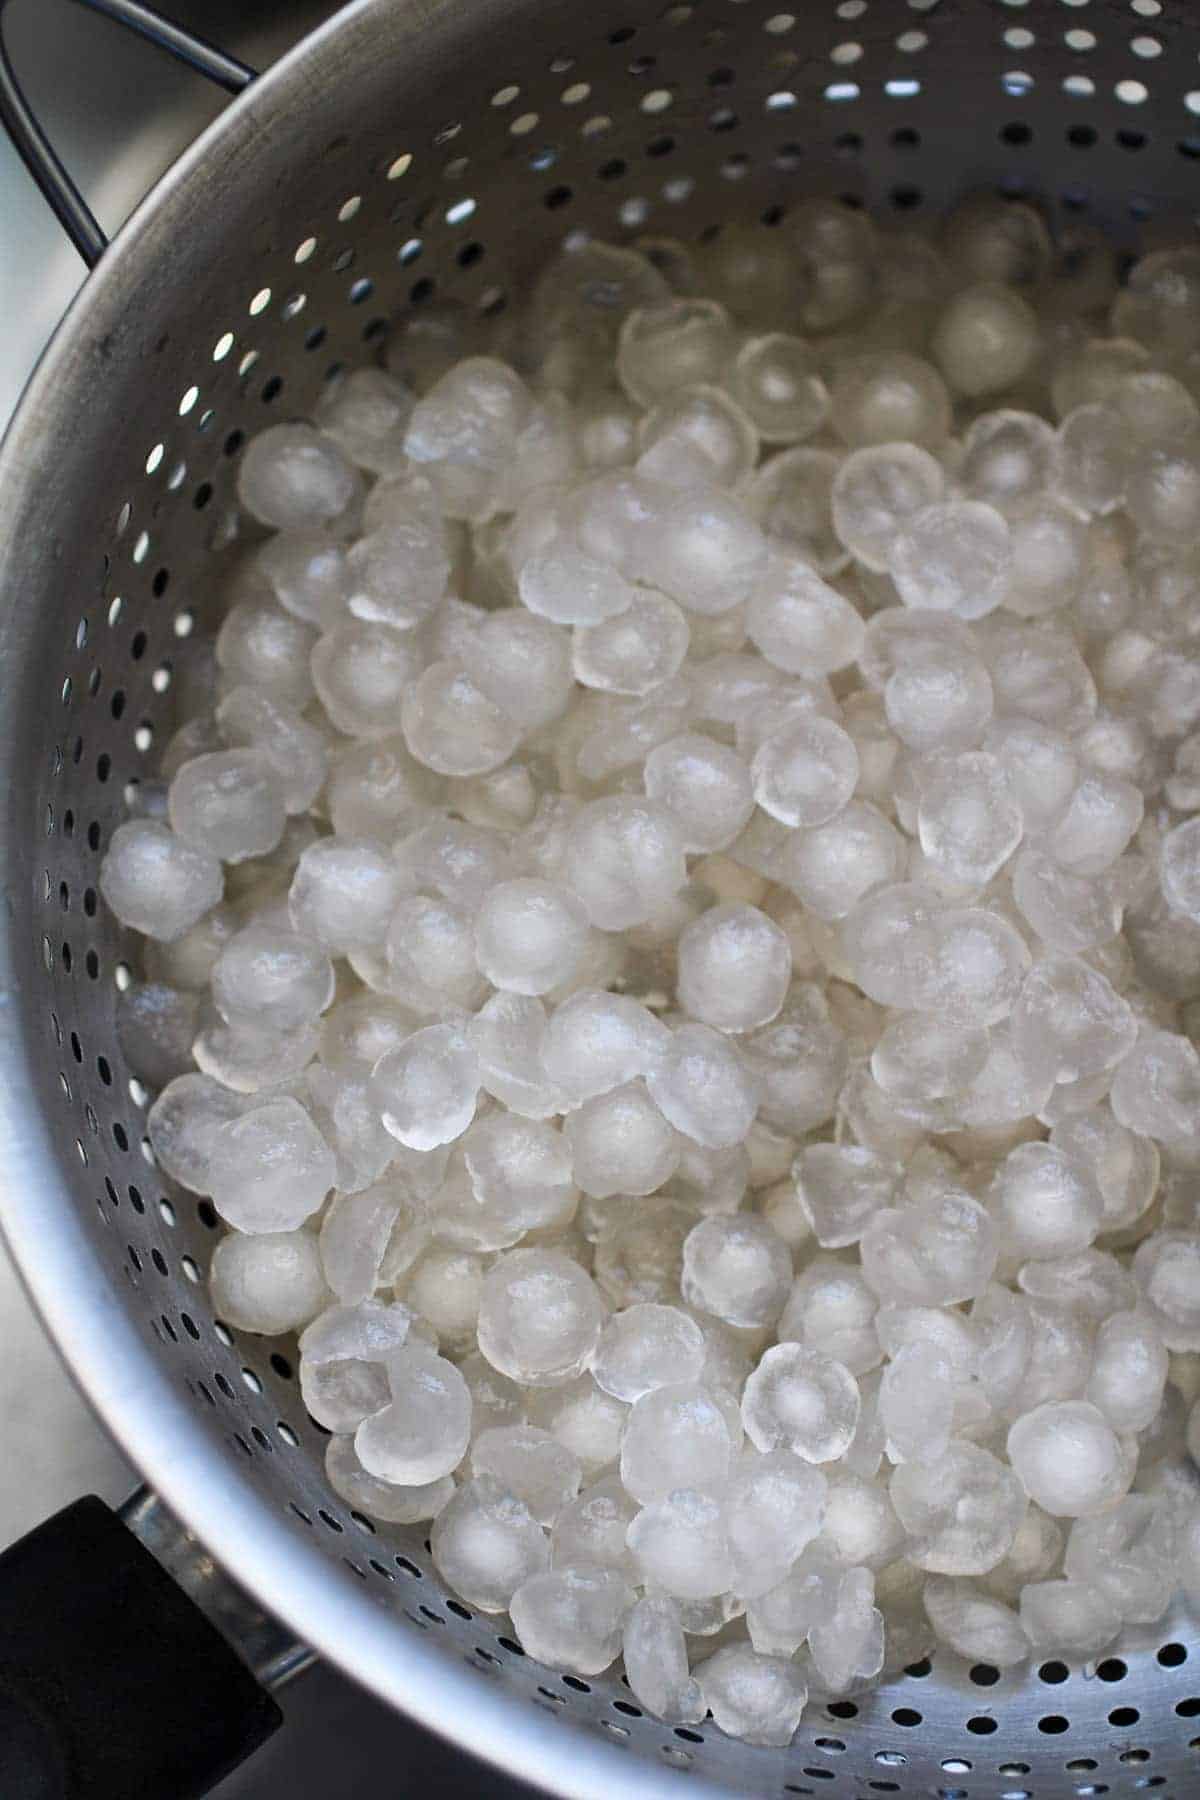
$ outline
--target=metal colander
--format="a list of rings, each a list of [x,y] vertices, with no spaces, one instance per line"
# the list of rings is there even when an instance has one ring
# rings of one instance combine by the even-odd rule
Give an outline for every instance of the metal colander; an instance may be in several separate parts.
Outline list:
[[[942,1655],[865,1697],[810,1710],[789,1751],[744,1747],[710,1726],[673,1730],[644,1715],[619,1679],[563,1677],[525,1657],[501,1624],[445,1596],[420,1531],[373,1526],[330,1492],[322,1473],[323,1438],[306,1417],[286,1345],[233,1334],[211,1315],[205,1280],[218,1222],[210,1206],[165,1184],[145,1145],[146,1094],[125,1068],[114,1030],[114,1006],[135,951],[96,899],[97,867],[132,785],[154,771],[192,648],[208,626],[234,521],[238,450],[266,422],[307,412],[334,369],[363,360],[400,317],[435,300],[495,313],[570,232],[705,238],[730,218],[778,222],[801,196],[830,192],[918,217],[981,185],[1037,196],[1060,225],[1094,220],[1129,248],[1194,229],[1200,147],[1200,11],[1193,0],[793,0],[635,0],[548,6],[536,0],[359,0],[258,81],[181,160],[103,257],[31,385],[0,463],[4,710],[0,749],[5,887],[0,1125],[4,1224],[38,1302],[81,1383],[143,1473],[227,1569],[322,1654],[444,1735],[561,1794],[605,1796],[624,1780],[646,1794],[678,1794],[687,1775],[758,1795],[1019,1800],[1155,1791],[1182,1800],[1200,1789],[1200,1634],[1182,1619],[1130,1640],[1094,1668],[1048,1663],[1001,1676]]]

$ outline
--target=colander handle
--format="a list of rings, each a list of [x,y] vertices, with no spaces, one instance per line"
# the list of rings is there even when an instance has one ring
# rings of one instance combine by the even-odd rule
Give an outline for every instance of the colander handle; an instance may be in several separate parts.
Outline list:
[[[283,1716],[262,1681],[280,1682],[312,1658],[294,1648],[287,1656],[282,1631],[233,1586],[154,1497],[142,1492],[118,1515],[94,1496],[77,1501],[0,1555],[0,1793],[4,1800],[198,1800],[272,1736]]]
[[[12,66],[4,41],[3,18],[9,0],[0,0],[0,121],[48,203],[89,269],[95,266],[109,241],[58,155],[23,92]],[[230,93],[238,94],[256,78],[256,71],[135,0],[75,0],[136,33]]]

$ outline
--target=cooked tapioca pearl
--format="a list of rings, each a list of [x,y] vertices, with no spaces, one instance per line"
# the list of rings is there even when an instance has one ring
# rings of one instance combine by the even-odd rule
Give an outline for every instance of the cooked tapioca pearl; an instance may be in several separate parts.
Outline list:
[[[396,1290],[436,1332],[440,1345],[459,1358],[474,1346],[479,1298],[484,1270],[482,1257],[438,1245],[431,1245],[396,1285]]]
[[[1119,1122],[1134,1131],[1168,1141],[1195,1139],[1197,1128],[1197,1110],[1200,1105],[1200,1057],[1187,1037],[1145,1026],[1134,1047],[1123,1060],[1114,1079],[1110,1096],[1112,1109]]]
[[[828,1355],[794,1343],[782,1343],[765,1352],[745,1386],[741,1407],[743,1423],[750,1439],[762,1453],[786,1449],[807,1462],[820,1464],[833,1461],[844,1454],[854,1437],[861,1405],[857,1382],[847,1369]]]
[[[616,374],[626,393],[641,407],[652,407],[680,389],[722,378],[734,342],[729,317],[718,301],[678,297],[645,307],[637,307],[627,314],[620,329],[616,361]]]
[[[646,1195],[655,1191],[672,1176],[680,1156],[675,1132],[654,1103],[642,1082],[634,1082],[588,1100],[566,1119],[565,1132],[572,1149],[576,1184],[586,1193],[600,1199],[615,1194]]]
[[[975,620],[994,610],[1004,600],[1010,580],[1012,553],[1009,524],[992,505],[970,500],[954,500],[930,506],[911,519],[894,541],[889,571],[905,605],[953,613],[964,620]]]
[[[670,1043],[670,1029],[645,1007],[630,997],[585,989],[559,1005],[548,1022],[541,1049],[543,1079],[554,1082],[575,1105],[645,1075],[661,1057]]]
[[[405,1191],[386,1180],[364,1185],[357,1193],[338,1192],[323,1216],[319,1237],[321,1257],[328,1283],[340,1300],[354,1304],[370,1298],[380,1284],[383,1261],[398,1227],[403,1231],[402,1214],[407,1222]]]
[[[921,847],[935,868],[948,879],[964,888],[983,887],[1003,866],[1019,845],[1023,830],[1023,813],[1013,794],[1002,762],[986,752],[971,752],[935,758],[930,768],[916,771],[919,798],[917,826]]]
[[[460,1137],[474,1117],[479,1087],[479,1064],[464,1032],[452,1024],[434,1024],[413,1034],[402,1046],[382,1056],[372,1072],[371,1091],[386,1130],[408,1148],[428,1151]]]
[[[867,1373],[883,1359],[875,1327],[878,1299],[857,1269],[832,1257],[815,1256],[796,1280],[777,1327],[780,1342],[797,1342],[828,1355],[859,1376]]]
[[[970,748],[979,742],[992,715],[994,704],[993,688],[988,669],[978,654],[947,643],[937,647],[930,645],[895,669],[884,689],[885,710],[890,727],[906,746],[919,753],[937,750],[953,751]]]
[[[1032,627],[999,614],[981,628],[988,668],[993,683],[998,714],[1017,715],[1032,719],[1070,736],[1086,728],[1097,713],[1096,683],[1074,640],[1062,629],[1045,625]]]
[[[1005,1244],[1021,1258],[1045,1259],[1070,1255],[1087,1248],[1099,1230],[1104,1201],[1091,1169],[1051,1144],[1029,1143],[1013,1148],[1000,1166],[989,1191],[989,1203]]]
[[[631,1521],[626,1538],[641,1580],[677,1599],[692,1601],[711,1599],[730,1590],[732,1571],[721,1502],[709,1492],[677,1485],[663,1497],[646,1505]]]
[[[243,1018],[283,1032],[311,1022],[330,1005],[334,991],[334,972],[328,956],[317,944],[290,931],[252,925],[236,935],[223,950],[212,971],[213,1000],[224,1019],[231,1022]]]
[[[851,1568],[843,1573],[838,1584],[832,1613],[814,1627],[810,1635],[810,1649],[814,1670],[827,1690],[834,1693],[847,1692],[858,1680],[869,1680],[879,1675],[884,1659],[884,1623],[882,1613],[874,1606],[875,1586],[872,1573],[866,1568]]]
[[[427,817],[440,789],[438,779],[411,756],[401,736],[373,740],[344,749],[332,761],[324,798],[335,833],[342,838],[388,838],[415,828]]]
[[[1054,1125],[1050,1141],[1092,1167],[1104,1198],[1103,1231],[1119,1230],[1135,1222],[1147,1210],[1157,1190],[1160,1162],[1159,1152],[1151,1139],[1137,1135],[1118,1122],[1106,1104],[1077,1114]]]
[[[460,777],[489,772],[508,760],[520,740],[520,727],[500,710],[461,667],[449,662],[433,663],[404,694],[401,705],[401,726],[406,744],[417,761],[441,774]]]
[[[471,1465],[474,1475],[489,1475],[526,1505],[542,1525],[550,1525],[566,1505],[576,1498],[580,1484],[580,1466],[578,1460],[548,1432],[525,1423],[488,1429],[476,1436],[471,1451]]]
[[[491,515],[506,465],[515,452],[518,435],[529,419],[532,399],[521,378],[501,361],[488,357],[469,357],[451,367],[417,403],[410,416],[404,442],[405,453],[430,476],[449,517],[481,520]]]
[[[605,390],[581,401],[574,411],[574,447],[581,469],[588,474],[598,474],[622,468],[634,461],[637,451],[637,427],[641,415],[638,407],[617,392]]]
[[[1008,1433],[1007,1448],[1014,1469],[1029,1496],[1052,1517],[1090,1517],[1111,1507],[1128,1489],[1136,1461],[1129,1447],[1121,1442],[1101,1412],[1088,1402],[1070,1401],[1045,1404],[1019,1418]]]
[[[1169,1355],[1156,1321],[1141,1310],[1117,1311],[1101,1322],[1097,1334],[1094,1359],[1085,1397],[1101,1411],[1115,1432],[1123,1435],[1147,1431],[1161,1408],[1169,1367]]]
[[[381,845],[372,841],[332,837],[319,840],[302,853],[288,895],[289,914],[296,931],[337,953],[382,946],[390,920],[406,888],[405,877]]]
[[[856,659],[863,640],[864,623],[857,609],[800,557],[775,550],[769,557],[763,577],[749,598],[746,615],[746,632],[768,662],[787,673],[813,677],[845,668]]]
[[[705,1716],[706,1704],[697,1681],[690,1677],[686,1642],[676,1601],[664,1595],[642,1597],[625,1620],[622,1649],[627,1679],[634,1696],[657,1717],[670,1724],[696,1723]]]
[[[500,884],[486,899],[475,924],[475,948],[479,969],[497,988],[525,995],[541,995],[567,981],[578,965],[588,938],[588,922],[582,906],[570,889],[556,883],[525,879]]]
[[[635,1574],[635,1564],[626,1542],[626,1530],[639,1509],[637,1501],[627,1494],[618,1476],[610,1474],[584,1488],[576,1500],[565,1506],[555,1519],[552,1535],[552,1559],[555,1567],[597,1567],[614,1569],[631,1579]]]
[[[1016,1665],[1030,1655],[1030,1644],[1018,1615],[1002,1602],[982,1594],[969,1582],[935,1577],[925,1584],[923,1598],[925,1609],[938,1639],[961,1656],[1002,1669]]]
[[[485,615],[466,645],[462,663],[475,686],[508,718],[526,729],[539,729],[564,713],[571,695],[570,643],[565,633],[549,621],[518,607]]]
[[[1089,1585],[1116,1606],[1126,1623],[1149,1624],[1161,1619],[1179,1585],[1177,1523],[1170,1517],[1169,1503],[1155,1496],[1129,1495],[1107,1513],[1096,1518],[1076,1521],[1071,1527],[1064,1565],[1068,1578]]]
[[[588,1676],[600,1674],[620,1652],[624,1623],[635,1601],[634,1590],[612,1569],[563,1569],[529,1577],[515,1593],[509,1607],[516,1631],[527,1653],[552,1666]]]
[[[702,1695],[719,1728],[732,1737],[756,1744],[782,1747],[790,1743],[808,1700],[808,1688],[797,1665],[779,1657],[760,1655],[747,1645],[733,1644],[720,1649],[700,1666],[699,1677]]]
[[[751,769],[756,800],[766,811],[786,825],[812,827],[826,823],[847,805],[858,778],[858,757],[852,738],[830,719],[808,715],[765,738],[755,753]]]
[[[647,1087],[658,1109],[676,1129],[709,1149],[729,1149],[746,1139],[757,1108],[759,1096],[758,1082],[724,1035],[704,1024],[685,1024],[675,1030],[660,1062],[647,1072]]]
[[[763,571],[766,549],[761,530],[741,503],[717,487],[696,486],[680,492],[668,490],[657,496],[645,524],[634,539],[634,572],[639,580],[667,594],[688,612],[706,616],[721,615],[745,601]]]
[[[495,1369],[526,1386],[553,1386],[565,1384],[581,1373],[599,1342],[603,1317],[602,1300],[593,1282],[584,1270],[561,1251],[513,1250],[499,1257],[485,1278],[479,1312],[479,1348]]]
[[[636,591],[615,567],[586,553],[567,542],[554,544],[527,559],[520,567],[518,581],[520,599],[529,611],[559,625],[595,625],[619,615],[631,605]]]
[[[311,661],[313,682],[325,712],[337,729],[352,737],[383,738],[395,735],[400,723],[400,703],[426,664],[423,649],[411,634],[400,633],[381,625],[349,620],[326,631],[313,647]]]
[[[1037,1650],[1044,1649],[1088,1658],[1098,1655],[1117,1635],[1121,1627],[1121,1614],[1110,1599],[1090,1585],[1070,1580],[1058,1579],[1029,1584],[1020,1592],[1020,1622],[1031,1644]]]
[[[1056,489],[1068,503],[1088,516],[1105,516],[1122,505],[1130,466],[1131,447],[1129,430],[1116,406],[1094,403],[1074,408],[1059,426],[1056,466]]]
[[[974,500],[988,504],[1005,514],[1053,488],[1057,469],[1058,446],[1053,428],[1039,415],[1013,409],[981,413],[970,425],[963,439],[963,456],[958,476],[967,494]]]
[[[1200,923],[1200,819],[1186,821],[1166,833],[1162,840],[1160,858],[1162,890],[1170,906],[1189,919]]]
[[[433,1560],[442,1578],[469,1604],[487,1613],[506,1611],[516,1590],[532,1575],[549,1567],[549,1540],[524,1503],[509,1492],[492,1475],[481,1475],[464,1483],[437,1516],[431,1538]]]
[[[679,829],[667,807],[652,801],[622,795],[591,801],[580,810],[568,829],[563,875],[579,897],[592,923],[604,931],[618,931],[643,922],[672,899],[686,881],[686,863]]]
[[[794,1166],[797,1197],[811,1220],[817,1240],[825,1248],[842,1247],[857,1242],[867,1221],[880,1209],[892,1204],[897,1179],[895,1169],[868,1150],[852,1145],[816,1144],[801,1151]]]
[[[436,1519],[455,1493],[455,1482],[449,1477],[442,1477],[430,1483],[413,1486],[403,1486],[384,1481],[366,1471],[355,1452],[353,1437],[333,1436],[326,1448],[325,1469],[331,1488],[351,1507],[383,1522],[405,1525]]]
[[[454,1365],[422,1345],[406,1344],[387,1358],[387,1370],[392,1402],[363,1421],[355,1434],[355,1451],[366,1470],[377,1478],[403,1485],[423,1485],[449,1474],[462,1460],[470,1440],[471,1398],[463,1377]]]
[[[1137,1038],[1137,1020],[1128,1002],[1116,993],[1104,976],[1084,962],[1065,957],[1048,957],[1037,964],[1027,978],[1013,1012],[1014,1041],[1022,1054],[1031,1059],[1035,1052],[1051,1055],[1057,1082],[1073,1082],[1114,1069],[1132,1048]]]
[[[530,1421],[547,1430],[577,1458],[587,1480],[612,1467],[619,1454],[621,1437],[628,1415],[628,1408],[598,1387],[591,1375],[584,1374],[562,1385],[528,1390],[527,1408]]]
[[[998,1256],[997,1229],[986,1210],[966,1193],[951,1191],[944,1196],[927,1199],[917,1204],[876,1213],[860,1239],[863,1275],[875,1293],[896,1303],[923,1306],[955,1305],[982,1294],[992,1276]]]
[[[212,1152],[220,1126],[239,1117],[246,1107],[242,1095],[234,1094],[203,1073],[188,1072],[177,1077],[165,1087],[149,1111],[147,1129],[156,1161],[172,1179],[193,1193],[210,1194]]]
[[[465,910],[438,896],[418,894],[401,899],[389,924],[385,942],[385,954],[392,982],[399,991],[412,995],[414,1005],[424,1009],[427,1004],[470,1008],[478,1004],[487,989],[477,967],[473,921]]]
[[[1000,915],[980,906],[949,909],[931,918],[927,929],[932,961],[929,992],[923,1004],[931,1010],[949,1009],[954,1015],[984,1025],[994,1025],[1009,1014],[1031,965],[1031,955],[1019,933]]]
[[[951,416],[950,400],[942,376],[930,362],[903,350],[868,351],[845,358],[836,368],[831,389],[831,422],[835,433],[852,449],[879,444],[912,443],[936,449],[949,435]]]
[[[624,1489],[645,1506],[663,1499],[681,1487],[721,1493],[741,1444],[741,1428],[736,1408],[729,1396],[695,1381],[675,1381],[658,1386],[637,1399],[628,1415],[621,1443],[620,1470]]]
[[[332,521],[345,513],[360,491],[360,479],[338,443],[309,424],[298,422],[271,427],[255,435],[246,446],[238,470],[238,497],[242,506],[260,523],[277,530],[301,529]]]
[[[726,1496],[726,1534],[733,1560],[735,1591],[745,1599],[762,1595],[782,1581],[795,1561],[820,1530],[825,1508],[826,1481],[819,1471],[784,1449],[765,1456],[745,1452],[735,1469]]]
[[[438,893],[455,904],[475,914],[487,893],[498,883],[509,880],[515,872],[508,842],[501,834],[442,817],[428,822],[396,847],[396,862],[410,876],[412,884]]]
[[[271,694],[243,685],[228,692],[217,707],[216,720],[222,738],[227,745],[256,752],[266,761],[288,814],[302,814],[308,811],[324,783],[329,762],[325,736],[292,708],[276,700]]]
[[[168,793],[168,809],[172,827],[179,839],[229,863],[267,854],[279,842],[285,823],[284,802],[278,781],[267,758],[255,750],[240,749],[210,753],[185,763],[174,777]]]
[[[888,567],[896,534],[918,513],[941,499],[945,483],[944,472],[936,459],[916,445],[900,442],[874,445],[856,450],[842,462],[832,482],[831,499],[833,525],[840,542],[868,568],[882,573]]]
[[[441,521],[414,517],[404,520],[395,519],[354,543],[346,558],[349,587],[348,611],[356,618],[405,632],[431,618],[444,594],[450,570]]]
[[[329,1297],[316,1238],[309,1232],[299,1230],[250,1236],[235,1232],[222,1240],[213,1255],[209,1279],[216,1314],[235,1328],[271,1336],[300,1329],[328,1303]]]
[[[835,818],[823,825],[797,834],[785,847],[779,877],[817,917],[831,922],[845,917],[873,890],[896,881],[904,865],[904,842],[877,807],[852,799]]]
[[[679,1308],[649,1303],[632,1306],[611,1318],[605,1328],[593,1360],[593,1377],[604,1391],[629,1404],[664,1386],[691,1383],[699,1378],[705,1359],[705,1339],[698,1325]]]
[[[753,468],[758,454],[758,436],[749,418],[736,402],[718,387],[702,384],[678,389],[644,416],[638,427],[638,476],[683,490],[705,482],[732,489],[738,487]]]
[[[1076,787],[1078,767],[1077,753],[1064,733],[1033,719],[1007,716],[992,720],[983,739],[983,751],[997,759],[1004,771],[1009,793],[1019,805],[1026,834],[1044,830],[1063,808]]]
[[[245,685],[265,689],[278,699],[297,708],[306,704],[314,691],[309,662],[316,639],[314,629],[267,598],[253,595],[231,607],[217,635],[215,651],[217,666],[230,685]]]
[[[842,459],[828,451],[803,447],[782,452],[768,459],[747,482],[744,500],[753,517],[760,523],[770,547],[805,558],[822,574],[828,575],[846,568],[851,556],[835,532],[832,514],[832,487]]]
[[[413,393],[401,381],[379,369],[365,368],[349,372],[327,388],[316,405],[314,416],[323,436],[332,440],[354,464],[379,476],[403,469],[407,460],[404,448],[405,429],[414,403]]]
[[[782,1007],[791,974],[791,953],[786,935],[768,915],[751,906],[732,904],[711,908],[682,933],[678,952],[678,989],[680,1002],[692,1018],[723,1031],[740,1032],[752,1030],[774,1018]]]
[[[1012,509],[1009,515],[1011,560],[1004,600],[1005,609],[1026,618],[1039,617],[1070,604],[1080,592],[1088,574],[1087,526],[1068,505],[1050,496],[1031,499]]]
[[[284,1033],[243,1018],[229,1025],[215,1015],[202,1015],[192,1049],[193,1059],[200,1070],[239,1093],[248,1096],[299,1078],[315,1054],[319,1040],[319,1027],[312,1021]]]
[[[880,1087],[896,1104],[918,1108],[954,1098],[964,1093],[985,1067],[990,1046],[987,1031],[979,1024],[934,1013],[901,1012],[890,1019],[875,1044],[870,1060],[871,1071]]]
[[[822,1540],[803,1551],[784,1578],[764,1593],[749,1599],[745,1617],[752,1645],[759,1654],[791,1658],[802,1647],[812,1629],[833,1615],[843,1571],[840,1563]]]
[[[1164,1232],[1147,1239],[1136,1252],[1133,1267],[1144,1305],[1169,1350],[1183,1352],[1200,1348],[1200,1238],[1186,1232]]]
[[[254,552],[253,573],[264,578],[280,607],[300,620],[319,629],[332,627],[346,612],[349,589],[345,547],[335,537],[319,529],[302,528],[272,536]]]
[[[545,1009],[538,999],[500,992],[485,1003],[467,1028],[478,1059],[483,1089],[518,1115],[534,1119],[545,1118],[565,1109],[566,1098],[546,1073],[541,1055],[547,1020]]]
[[[1138,529],[1153,543],[1183,549],[1193,543],[1200,524],[1200,458],[1191,444],[1173,448],[1142,451],[1133,462],[1126,482],[1125,507]]]
[[[899,883],[868,894],[843,922],[842,941],[852,977],[869,997],[884,1006],[926,1009],[934,1003],[935,943],[931,933],[932,922],[944,909],[941,899],[932,889],[915,883]]]
[[[119,922],[159,942],[170,943],[182,939],[223,897],[223,877],[218,856],[206,848],[183,840],[161,822],[149,819],[126,821],[114,830],[98,875],[101,893]]]
[[[955,205],[945,220],[941,234],[942,247],[954,270],[963,280],[992,282],[1017,287],[1033,287],[1051,272],[1054,247],[1043,216],[1031,205],[991,195],[971,197]]]
[[[676,820],[687,852],[720,850],[731,844],[747,823],[755,805],[750,774],[745,762],[734,750],[701,733],[685,733],[653,748],[644,763],[644,781],[648,797],[666,807]]]
[[[1109,943],[1120,929],[1123,908],[1106,877],[1087,878],[1067,871],[1041,852],[1027,846],[1020,851],[1013,866],[1013,896],[1019,911],[1036,933],[1052,948],[1069,955],[1079,955]]]
[[[957,1438],[940,1458],[930,1461],[912,1461],[900,1465],[891,1478],[890,1495],[902,1525],[912,1534],[906,1555],[920,1568],[936,1574],[959,1576],[983,1574],[995,1566],[1010,1549],[1027,1506],[1027,1497],[1014,1473],[987,1450]]]
[[[961,291],[947,304],[938,321],[931,345],[934,357],[954,394],[973,398],[1015,386],[1030,369],[1038,353],[1040,337],[1038,319],[1028,304],[1009,288],[985,283]]]
[[[290,1097],[255,1105],[221,1126],[214,1135],[208,1158],[208,1175],[214,1204],[221,1216],[238,1229],[251,1233],[295,1230],[320,1207],[335,1182],[335,1166],[332,1152],[305,1109]]]
[[[586,687],[602,691],[639,696],[650,693],[678,672],[688,649],[689,625],[679,605],[651,589],[637,588],[631,605],[616,617],[594,626],[575,629],[570,662],[576,679]]]
[[[630,470],[617,470],[592,480],[559,501],[555,526],[562,536],[543,544],[534,544],[531,537],[537,514],[532,514],[530,530],[524,534],[530,544],[529,555],[541,550],[575,556],[581,553],[599,572],[633,578],[641,538],[657,517],[668,491]],[[592,624],[622,608],[612,606],[593,617],[568,618],[565,623]],[[535,610],[542,610],[522,589],[521,599]],[[518,571],[524,566],[516,560],[524,544],[515,546],[512,555]]]
[[[732,391],[763,440],[768,443],[796,443],[813,436],[829,418],[830,396],[811,346],[806,340],[779,331],[745,339],[735,358],[732,377]]]
[[[681,1288],[685,1302],[734,1326],[763,1327],[777,1319],[787,1298],[792,1279],[791,1253],[764,1221],[747,1214],[708,1217],[695,1226],[684,1243]]]

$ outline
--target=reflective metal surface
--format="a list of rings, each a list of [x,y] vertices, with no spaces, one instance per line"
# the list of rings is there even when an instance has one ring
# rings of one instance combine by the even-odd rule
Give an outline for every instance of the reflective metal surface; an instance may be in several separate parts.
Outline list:
[[[1200,1758],[1200,1641],[1182,1620],[1090,1669],[1027,1669],[994,1680],[949,1658],[856,1700],[812,1709],[787,1753],[733,1744],[709,1725],[677,1732],[646,1719],[613,1679],[565,1680],[521,1655],[498,1620],[476,1615],[442,1593],[419,1532],[372,1528],[333,1496],[322,1477],[323,1440],[304,1415],[284,1345],[234,1335],[210,1314],[205,1288],[213,1215],[164,1183],[142,1151],[145,1094],[128,1083],[112,1024],[128,944],[96,904],[96,869],[130,783],[151,772],[237,524],[232,492],[239,447],[263,421],[307,409],[334,365],[358,359],[410,309],[446,300],[491,317],[569,230],[630,237],[645,229],[693,240],[730,217],[783,219],[795,198],[827,189],[916,215],[979,183],[1025,184],[1061,216],[1096,218],[1127,244],[1190,215],[1195,178],[1189,112],[1200,22],[1184,0],[1092,0],[1088,51],[1066,45],[1078,12],[1053,0],[1015,7],[986,0],[824,0],[784,13],[769,0],[552,8],[527,0],[360,0],[271,71],[187,152],[105,256],[37,374],[0,461],[1,665],[6,701],[0,747],[6,906],[0,954],[0,1130],[5,1226],[42,1311],[100,1412],[167,1504],[236,1580],[322,1654],[445,1736],[556,1792],[600,1798],[624,1781],[646,1796],[677,1794],[682,1769],[738,1792],[970,1796],[1194,1794]]]

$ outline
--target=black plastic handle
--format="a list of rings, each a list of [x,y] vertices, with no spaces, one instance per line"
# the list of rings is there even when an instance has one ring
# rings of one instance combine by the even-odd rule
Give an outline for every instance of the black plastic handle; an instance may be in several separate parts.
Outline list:
[[[216,1629],[105,1503],[90,1497],[76,1502],[0,1555],[0,1795],[5,1800],[198,1800],[263,1743],[283,1721],[277,1705]]]
[[[44,196],[89,269],[95,266],[109,241],[57,154],[25,96],[12,67],[3,37],[3,14],[10,0],[0,0],[0,121]],[[257,77],[255,70],[134,0],[75,0],[127,28],[231,93],[239,93]]]

